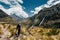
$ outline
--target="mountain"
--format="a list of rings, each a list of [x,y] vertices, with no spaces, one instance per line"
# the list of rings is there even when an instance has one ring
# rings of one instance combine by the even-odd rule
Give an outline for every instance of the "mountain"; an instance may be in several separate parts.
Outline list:
[[[15,12],[16,15],[20,17],[20,15],[24,17],[25,18],[29,17],[30,16],[26,13],[21,5],[22,3],[23,5],[23,1],[21,0],[2,0],[4,1],[0,0],[0,9],[1,9],[9,15],[12,13],[14,14]],[[60,3],[60,0],[49,0],[47,3],[47,4],[42,5],[41,8],[42,9],[45,7],[49,7],[54,5],[58,3]],[[38,10],[35,10],[38,11],[39,10],[40,11],[39,7],[40,8],[39,6]],[[5,7],[5,5],[6,5],[6,6]],[[37,12],[35,12],[35,13],[36,13]]]
[[[24,18],[24,17],[20,15],[21,16],[17,16],[14,12],[14,14],[11,14],[10,16],[15,19],[17,20],[15,21],[21,21],[26,18]]]
[[[11,19],[11,17],[0,9],[0,18],[10,17]]]
[[[3,10],[0,9],[0,22],[6,22],[10,23],[15,21],[16,23],[15,19],[14,19],[3,11]]]
[[[55,26],[56,27],[60,27],[60,3],[58,4],[57,4],[49,8],[44,8],[38,12],[39,13],[29,18],[30,22],[31,21],[29,25],[32,26],[44,26],[48,27],[51,26],[49,27]]]

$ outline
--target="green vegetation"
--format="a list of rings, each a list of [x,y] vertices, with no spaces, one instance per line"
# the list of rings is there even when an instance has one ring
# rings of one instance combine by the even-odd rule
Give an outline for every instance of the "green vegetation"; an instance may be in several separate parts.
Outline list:
[[[55,35],[59,34],[59,32],[56,28],[52,28],[52,30],[49,30],[51,31],[47,33],[48,36]]]

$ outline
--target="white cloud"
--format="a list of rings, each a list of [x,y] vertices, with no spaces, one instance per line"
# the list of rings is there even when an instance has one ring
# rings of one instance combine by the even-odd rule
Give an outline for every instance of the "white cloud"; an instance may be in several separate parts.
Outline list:
[[[21,0],[16,0],[19,2],[23,4],[23,1]]]
[[[2,2],[6,3],[7,4],[11,4],[7,1],[9,0],[0,0]]]
[[[41,5],[41,6],[35,8],[35,11],[30,11],[33,12],[35,13],[33,14],[37,14],[42,8],[43,10],[43,6],[45,5]]]
[[[33,9],[32,11],[31,9],[31,13],[34,13]]]
[[[2,5],[0,5],[0,9],[1,9],[6,12],[6,13],[10,15],[12,13],[14,13],[19,16],[21,15],[25,18],[29,16],[28,15],[23,9],[23,8],[17,1],[21,2],[22,4],[23,2],[24,1],[20,0],[15,1],[17,0],[0,0],[0,1],[10,5],[10,8],[9,9],[5,9]],[[12,3],[9,1],[14,1],[14,3]]]
[[[7,4],[11,4],[7,1],[19,1],[17,2],[23,3],[23,1],[21,0],[0,0],[2,2],[6,3]]]
[[[60,3],[60,0],[50,0],[46,3],[50,6],[52,6],[57,4]]]
[[[45,7],[48,8],[59,3],[60,3],[60,0],[49,0],[46,2],[48,3],[35,8],[34,14],[36,14],[42,9]]]

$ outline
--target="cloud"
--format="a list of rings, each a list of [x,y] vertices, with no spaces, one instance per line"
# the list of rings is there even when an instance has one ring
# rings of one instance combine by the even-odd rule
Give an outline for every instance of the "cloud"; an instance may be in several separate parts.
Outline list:
[[[34,11],[32,10],[29,12],[34,13]]]
[[[7,1],[9,0],[0,0],[0,2],[3,2],[7,4],[11,4]]]
[[[19,2],[22,4],[23,4],[23,1],[21,0],[16,0]]]
[[[21,3],[22,5],[23,3],[23,1],[21,0],[0,0],[2,2],[6,3],[7,4],[11,4],[8,2],[13,1],[17,1]]]
[[[57,4],[60,3],[60,0],[50,0],[46,3],[50,6],[52,6]]]
[[[22,16],[25,18],[28,17],[28,14],[24,11],[22,6],[17,2],[20,1],[18,2],[22,3],[24,2],[21,0],[17,0],[18,1],[15,0],[0,0],[0,1],[5,3],[6,4],[10,5],[10,8],[9,9],[5,9],[2,5],[0,5],[0,9],[1,9],[9,15],[12,13],[14,13],[19,16],[21,15]],[[12,3],[13,2],[15,3]]]
[[[49,0],[46,2],[48,3],[35,8],[35,12],[33,9],[34,13],[35,14],[36,14],[42,9],[46,7],[47,8],[48,8],[59,3],[60,3],[60,0]]]
[[[15,8],[11,8],[8,10],[6,11],[9,11],[13,13],[14,13],[19,16],[22,15],[24,17],[28,17],[28,15],[22,8],[18,7],[13,7]]]
[[[45,5],[41,5],[41,6],[35,8],[35,12],[34,10],[30,11],[35,14],[37,14],[42,8],[43,10],[43,6]]]

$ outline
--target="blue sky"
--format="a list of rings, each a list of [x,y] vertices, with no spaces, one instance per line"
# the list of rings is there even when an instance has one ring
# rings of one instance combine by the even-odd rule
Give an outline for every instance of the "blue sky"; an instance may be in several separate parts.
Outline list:
[[[31,10],[35,10],[35,8],[47,3],[48,0],[22,0],[23,2],[22,4],[18,2],[23,7],[23,9],[29,16],[32,16],[32,14],[35,14],[31,12]],[[4,0],[5,2],[2,2],[0,1],[0,5],[2,5],[5,9],[9,9],[10,8],[10,5],[6,3],[7,1]],[[16,1],[16,0],[15,0]],[[12,2],[13,2],[13,1]],[[13,4],[14,4],[14,3]]]
[[[56,3],[60,3],[60,0],[2,0],[4,1],[0,0],[0,9],[1,9],[9,15],[12,13],[13,14],[14,13],[18,16],[22,15],[22,16],[26,18],[33,15],[38,13],[39,11],[45,7],[48,8],[52,6],[58,4]]]
[[[5,2],[0,2],[0,3],[5,9],[9,9],[10,7],[10,5],[3,3]]]
[[[23,2],[22,6],[25,7],[24,11],[25,11],[30,15],[34,14],[29,11],[36,9],[35,8],[37,7],[46,3],[47,3],[47,0],[23,0]]]

